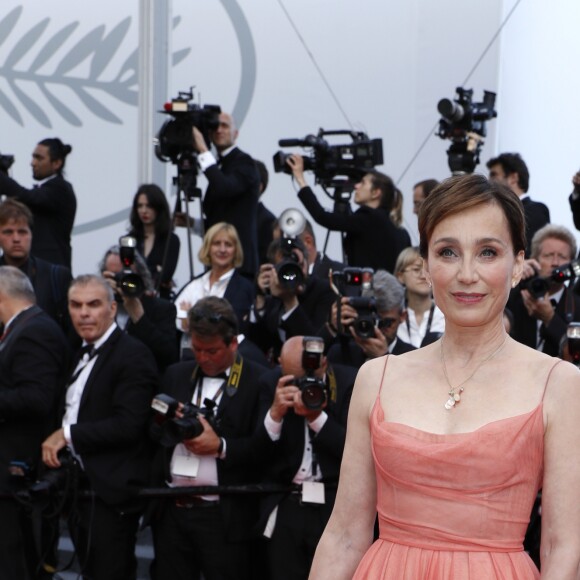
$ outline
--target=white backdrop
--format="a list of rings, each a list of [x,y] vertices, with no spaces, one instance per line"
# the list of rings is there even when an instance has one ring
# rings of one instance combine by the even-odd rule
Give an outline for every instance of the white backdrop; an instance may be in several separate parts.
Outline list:
[[[239,146],[272,167],[271,160],[279,138],[302,137],[319,129],[355,129],[383,139],[385,163],[381,169],[397,180],[406,197],[405,220],[414,241],[417,228],[410,201],[412,185],[423,178],[448,176],[446,143],[431,133],[438,119],[436,104],[441,97],[454,98],[456,86],[473,87],[475,100],[480,101],[484,89],[498,91],[498,118],[488,124],[489,134],[478,170],[485,171],[484,161],[502,151],[520,151],[530,168],[532,197],[549,204],[553,221],[573,228],[567,203],[571,176],[580,166],[575,139],[578,126],[577,98],[580,80],[574,73],[580,54],[577,30],[580,6],[575,0],[521,0],[498,38],[470,76],[466,78],[517,1],[430,0],[360,0],[356,3],[333,0],[212,0],[162,2],[176,18],[170,44],[178,63],[171,68],[167,98],[195,84],[201,104],[220,104],[223,110],[236,112],[240,126]],[[139,2],[54,2],[3,0],[0,11],[0,151],[17,155],[12,175],[23,184],[31,184],[30,154],[36,141],[55,134],[74,146],[67,163],[67,174],[76,189],[79,203],[74,240],[74,273],[93,271],[102,253],[126,230],[125,212],[140,181],[137,170],[136,58]],[[290,176],[271,173],[271,183],[262,201],[276,214],[288,207],[300,207]],[[74,126],[57,112],[43,88],[75,114],[82,125]],[[71,32],[60,47],[51,54],[49,39],[60,31]],[[187,280],[186,256],[183,252],[177,273],[179,285]],[[338,234],[331,235],[330,255],[339,258]],[[42,123],[26,95],[44,112],[51,126]],[[7,100],[20,112],[19,123],[7,111]],[[116,97],[124,91],[135,100],[129,104]],[[52,55],[38,67],[39,54]],[[317,228],[320,245],[326,232]],[[118,122],[105,119],[112,113]],[[321,190],[320,199],[330,207]]]

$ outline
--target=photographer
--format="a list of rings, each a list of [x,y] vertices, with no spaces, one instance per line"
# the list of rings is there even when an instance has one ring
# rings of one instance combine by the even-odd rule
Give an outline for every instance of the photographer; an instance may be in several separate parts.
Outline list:
[[[326,396],[323,403],[314,409],[307,407],[299,384],[306,374],[304,352],[313,337],[294,336],[285,342],[280,357],[280,366],[263,377],[268,387],[263,389],[261,395],[264,420],[259,430],[260,436],[271,443],[271,453],[267,462],[265,482],[301,486],[300,490],[286,495],[274,494],[264,497],[261,507],[261,528],[270,539],[268,547],[271,580],[299,580],[307,578],[316,546],[332,510],[345,438],[348,407],[356,371],[348,367],[328,365],[324,356],[319,355],[318,366],[313,372],[314,377],[325,386]],[[323,344],[320,338],[320,353]]]
[[[48,468],[55,469],[61,467],[60,451],[67,446],[80,463],[79,485],[93,493],[91,500],[77,503],[68,520],[70,533],[78,556],[82,574],[95,580],[124,580],[135,578],[136,566],[135,550],[136,536],[142,505],[136,494],[148,482],[149,460],[149,441],[147,435],[150,400],[157,387],[157,373],[150,351],[139,341],[122,332],[115,323],[116,305],[112,289],[102,277],[85,275],[74,279],[68,292],[70,316],[76,331],[83,340],[83,347],[78,353],[63,403],[61,428],[53,432],[42,444],[42,460]]]
[[[553,270],[573,260],[577,252],[575,237],[566,227],[548,224],[536,232],[531,242],[531,259],[526,261],[522,283],[512,291],[508,305],[514,317],[512,336],[520,342],[552,356],[558,356],[560,341],[566,333],[567,325],[573,321],[580,321],[580,297],[574,292],[572,287],[551,279]]]
[[[486,164],[489,171],[489,179],[496,181],[508,186],[520,199],[523,205],[526,222],[526,237],[528,244],[526,251],[526,257],[530,257],[531,247],[531,241],[537,231],[550,222],[550,215],[548,207],[540,202],[533,201],[528,194],[529,182],[529,172],[527,166],[521,156],[517,153],[502,153],[498,157],[490,159]]]
[[[196,360],[179,363],[170,367],[162,379],[162,392],[184,403],[191,403],[206,411],[195,416],[204,429],[200,435],[158,448],[154,464],[154,484],[160,486],[169,481],[171,487],[245,484],[257,481],[258,469],[256,462],[264,455],[253,447],[252,435],[257,427],[259,396],[258,381],[263,371],[261,367],[241,357],[238,352],[238,322],[233,309],[225,299],[211,296],[202,299],[188,312],[192,347]],[[256,521],[257,507],[252,496],[228,495],[190,495],[165,499],[155,511],[152,523],[154,537],[155,557],[151,577],[155,580],[198,578],[201,573],[207,580],[249,580],[255,577],[251,574],[249,556],[251,530]],[[152,428],[153,437],[159,441],[172,425],[156,422]]]
[[[374,329],[374,336],[365,338],[359,336],[353,323],[357,320],[359,314],[357,310],[349,305],[349,297],[341,297],[341,324],[348,334],[338,338],[338,342],[330,348],[327,356],[330,362],[337,362],[358,368],[367,360],[388,354],[402,354],[416,348],[396,337],[400,324],[406,320],[406,311],[404,306],[405,296],[404,288],[393,275],[383,270],[378,270],[373,277],[372,288],[361,292],[363,296],[374,298],[376,305],[376,325]],[[332,309],[331,325],[336,327],[337,309],[335,302]]]
[[[304,175],[304,161],[301,155],[290,155],[287,162],[300,188],[298,196],[315,221],[330,230],[346,232],[344,247],[347,263],[352,266],[363,267],[370,267],[376,270],[381,268],[393,272],[397,256],[405,246],[404,237],[401,230],[391,221],[390,215],[395,193],[395,188],[391,178],[375,170],[367,172],[360,182],[356,183],[354,202],[360,207],[353,213],[327,212],[318,201],[311,189],[307,184]]]
[[[324,325],[335,296],[328,281],[308,275],[309,266],[305,247],[300,239],[280,238],[273,241],[268,251],[269,263],[262,264],[256,281],[257,291],[255,302],[248,321],[244,324],[244,333],[265,352],[270,352],[272,361],[276,360],[283,342],[289,337],[297,335],[316,335]],[[293,275],[281,277],[278,272],[283,267],[290,271]]]
[[[0,484],[3,496],[0,501],[0,578],[29,580],[37,577],[40,553],[36,553],[32,522],[28,520],[24,510],[10,494],[23,489],[23,485],[35,480],[40,459],[40,445],[53,428],[57,417],[57,405],[63,393],[68,365],[68,348],[63,334],[54,321],[35,304],[35,296],[30,280],[19,269],[4,265],[0,269],[0,321],[6,330],[0,339]],[[27,466],[29,480],[9,476],[9,465],[20,463]],[[17,484],[18,479],[22,479],[21,486]],[[42,555],[47,556],[43,546]]]
[[[39,142],[33,151],[31,165],[34,179],[39,183],[29,190],[19,184],[5,173],[0,170],[0,195],[15,197],[32,211],[35,223],[35,232],[32,248],[33,255],[52,263],[65,266],[71,271],[71,244],[70,239],[76,212],[77,201],[71,184],[62,177],[66,158],[72,150],[71,145],[65,145],[59,138],[48,138]]]
[[[178,354],[177,333],[174,323],[176,312],[174,304],[161,298],[157,298],[154,294],[153,282],[146,262],[139,252],[135,251],[133,263],[130,268],[131,272],[137,274],[142,282],[144,290],[143,294],[137,295],[123,291],[123,285],[119,283],[123,276],[124,268],[120,255],[120,247],[116,245],[108,249],[99,267],[102,275],[107,281],[113,290],[117,304],[117,310],[115,319],[118,326],[129,334],[144,343],[154,355],[159,371],[163,371],[168,366],[178,361]]]
[[[574,225],[578,231],[580,228],[580,170],[573,175],[572,182],[574,187],[572,192],[569,197],[569,201],[573,219]]]
[[[240,238],[244,254],[244,261],[241,268],[243,274],[253,279],[258,269],[257,205],[259,197],[260,177],[254,160],[248,155],[235,146],[238,133],[233,117],[225,113],[220,113],[218,127],[209,134],[218,154],[217,160],[208,148],[202,134],[197,128],[193,126],[193,144],[199,154],[198,158],[199,164],[208,181],[208,186],[202,205],[205,216],[205,231],[218,222],[227,222],[235,226]]]

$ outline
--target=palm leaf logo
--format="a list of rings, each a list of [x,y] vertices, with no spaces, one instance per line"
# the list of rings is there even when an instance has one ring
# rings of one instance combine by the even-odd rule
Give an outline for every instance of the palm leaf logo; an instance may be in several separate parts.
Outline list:
[[[126,17],[107,33],[105,25],[97,26],[82,37],[71,48],[64,50],[64,44],[71,38],[80,23],[74,21],[53,33],[47,34],[50,22],[49,17],[41,20],[16,40],[5,60],[0,66],[0,77],[5,79],[12,94],[8,94],[0,89],[0,108],[18,124],[25,126],[21,111],[25,110],[41,125],[48,128],[52,126],[47,110],[48,105],[68,123],[74,126],[82,126],[82,121],[70,107],[71,99],[67,98],[65,103],[61,95],[67,93],[61,89],[67,89],[94,115],[109,123],[122,124],[122,120],[94,95],[104,94],[136,107],[138,92],[138,50],[134,49],[121,65],[112,79],[105,75],[111,67],[112,60],[122,47],[131,23],[131,17]],[[0,22],[0,47],[10,38],[24,9],[19,6],[6,15]],[[21,86],[27,83],[34,83],[46,99],[46,107],[32,99]],[[173,67],[187,57],[192,49],[186,48],[172,53]],[[76,67],[88,61],[88,72],[84,78],[72,73]],[[25,56],[32,56],[33,60],[27,69],[17,67]],[[44,65],[52,65],[53,73],[42,73]],[[174,29],[179,25],[181,18],[175,17],[172,24]]]

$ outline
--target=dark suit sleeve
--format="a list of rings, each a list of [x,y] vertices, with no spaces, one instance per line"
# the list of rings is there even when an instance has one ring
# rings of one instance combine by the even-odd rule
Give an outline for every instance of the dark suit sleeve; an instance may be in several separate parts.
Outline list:
[[[60,178],[56,177],[44,183],[37,188],[29,189],[23,187],[11,178],[0,172],[0,194],[10,197],[15,197],[20,201],[26,205],[33,211],[41,210],[44,214],[58,214],[64,206],[68,205],[69,201],[68,197],[63,190],[69,186]]]
[[[577,230],[580,230],[580,196],[575,198],[573,193],[569,197],[569,201],[573,219],[574,225]]]
[[[35,324],[21,333],[13,343],[7,348],[5,353],[11,372],[11,382],[7,389],[0,389],[0,420],[4,421],[22,418],[45,417],[54,411],[54,405],[61,389],[67,350],[59,329],[50,320],[45,324]]]
[[[99,419],[84,421],[71,426],[71,437],[75,451],[81,455],[101,452],[106,449],[117,449],[133,443],[143,437],[150,413],[150,405],[157,383],[157,375],[149,351],[137,342],[123,351],[123,357],[117,356],[114,361],[104,361],[112,366],[109,376],[114,382],[108,416]]]
[[[208,180],[211,190],[212,201],[223,200],[223,201],[247,194],[249,185],[257,182],[258,175],[256,166],[254,160],[248,155],[244,154],[240,154],[231,164],[227,172],[222,171],[217,164],[212,165],[205,170],[205,175]]]
[[[306,186],[299,191],[298,196],[314,220],[320,225],[330,230],[337,230],[354,233],[363,233],[368,227],[367,220],[364,219],[365,215],[347,213],[329,212],[325,210],[316,197],[310,187]]]
[[[176,315],[176,308],[174,304],[162,299],[154,299],[143,303],[145,313],[137,323],[132,323],[129,327],[129,334],[144,343],[152,352],[159,368],[162,369],[178,361],[178,349],[177,334],[175,325]]]

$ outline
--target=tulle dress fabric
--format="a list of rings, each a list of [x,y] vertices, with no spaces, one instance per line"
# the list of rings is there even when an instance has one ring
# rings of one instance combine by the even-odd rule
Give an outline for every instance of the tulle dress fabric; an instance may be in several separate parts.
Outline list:
[[[371,414],[372,447],[377,479],[377,501],[380,535],[362,559],[354,576],[358,580],[517,580],[540,579],[540,574],[522,546],[533,503],[542,481],[544,427],[541,401],[531,412],[487,424],[473,432],[445,435],[429,433],[401,424],[384,421],[384,413],[378,396]]]

